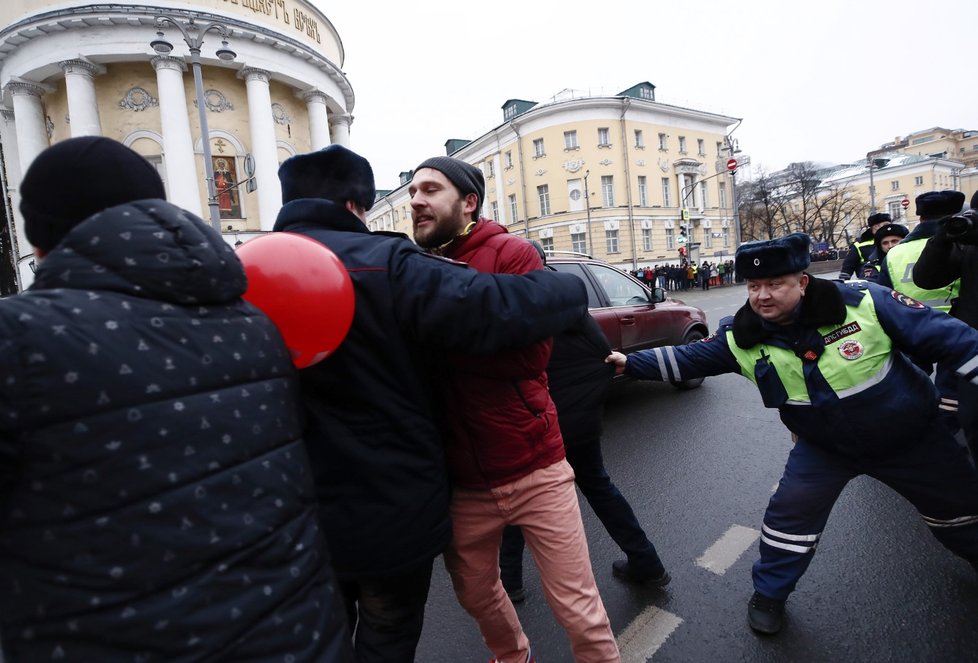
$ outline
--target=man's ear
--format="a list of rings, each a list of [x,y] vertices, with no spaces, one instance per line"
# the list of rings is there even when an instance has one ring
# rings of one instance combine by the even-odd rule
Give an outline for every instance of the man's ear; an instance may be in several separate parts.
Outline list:
[[[479,201],[477,193],[469,193],[465,195],[463,202],[463,211],[466,217],[467,218],[471,217],[473,213],[477,210]]]
[[[348,200],[345,204],[345,208],[366,224],[366,213],[364,209],[358,204],[352,200]]]
[[[46,256],[48,252],[40,248],[35,246],[33,249],[35,258],[38,262]]]

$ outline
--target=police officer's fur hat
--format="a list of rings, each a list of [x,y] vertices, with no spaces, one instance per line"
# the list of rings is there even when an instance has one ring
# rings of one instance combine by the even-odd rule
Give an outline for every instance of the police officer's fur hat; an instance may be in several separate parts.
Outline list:
[[[768,278],[803,271],[810,263],[810,237],[803,233],[793,233],[777,239],[750,242],[742,245],[737,249],[735,259],[735,270],[738,275],[746,279]]]
[[[888,224],[892,222],[890,214],[883,212],[878,212],[870,215],[867,220],[866,227],[871,227],[876,224],[882,223],[886,223]]]
[[[373,206],[376,194],[374,177],[371,166],[365,158],[338,144],[333,144],[321,150],[291,157],[280,166],[278,173],[281,184],[283,204],[300,198],[322,198],[341,204],[352,201],[367,211]]]
[[[927,192],[916,197],[916,214],[923,220],[939,219],[959,213],[962,209],[965,201],[965,194],[958,191],[946,190]]]

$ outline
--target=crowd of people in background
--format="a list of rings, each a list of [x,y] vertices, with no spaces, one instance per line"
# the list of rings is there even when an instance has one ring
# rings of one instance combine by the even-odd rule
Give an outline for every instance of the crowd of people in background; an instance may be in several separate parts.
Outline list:
[[[671,291],[680,291],[693,289],[697,286],[704,290],[714,287],[734,284],[736,280],[733,260],[710,262],[705,260],[698,265],[685,260],[677,264],[672,263],[654,266],[646,266],[638,268],[630,273],[649,287],[658,287]]]

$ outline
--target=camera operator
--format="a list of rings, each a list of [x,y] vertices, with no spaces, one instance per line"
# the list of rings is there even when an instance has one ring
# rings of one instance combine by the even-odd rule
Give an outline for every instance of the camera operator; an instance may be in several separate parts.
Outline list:
[[[978,212],[978,191],[971,198],[970,209],[947,216],[938,221],[935,233],[926,243],[914,265],[912,274],[914,283],[923,288],[936,289],[957,283],[956,297],[951,300],[950,314],[974,328],[978,328]],[[974,460],[978,460],[978,391],[966,382],[960,384],[958,418]],[[946,390],[941,388],[942,396]]]

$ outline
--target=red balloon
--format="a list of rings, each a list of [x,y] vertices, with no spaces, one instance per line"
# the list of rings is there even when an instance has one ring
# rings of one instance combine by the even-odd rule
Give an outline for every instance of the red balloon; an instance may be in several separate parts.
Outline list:
[[[291,233],[273,232],[244,243],[235,252],[244,265],[249,286],[243,298],[262,310],[277,326],[297,368],[306,368],[324,359],[339,347],[350,328],[354,312],[354,290],[347,269],[335,254],[322,244],[305,236]]]

